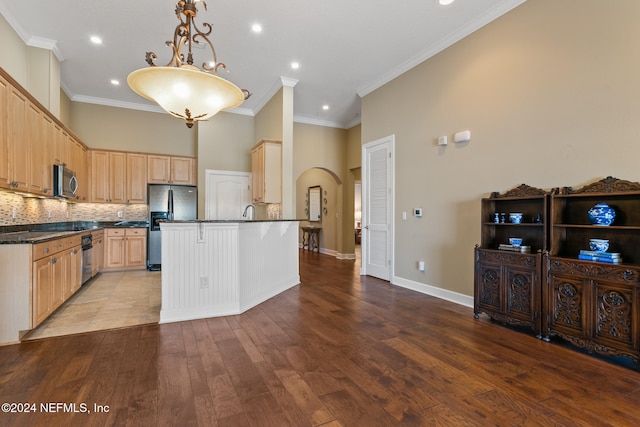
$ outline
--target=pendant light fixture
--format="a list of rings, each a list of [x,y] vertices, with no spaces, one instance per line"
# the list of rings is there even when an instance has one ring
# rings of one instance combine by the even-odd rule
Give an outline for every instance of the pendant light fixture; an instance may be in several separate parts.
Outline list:
[[[200,0],[180,0],[176,5],[175,13],[180,23],[175,28],[173,40],[165,42],[173,51],[172,59],[164,66],[156,66],[154,62],[157,58],[156,53],[146,52],[146,62],[151,66],[132,72],[127,79],[128,84],[133,91],[145,98],[155,102],[172,115],[185,120],[187,127],[191,128],[195,121],[208,119],[220,111],[237,107],[251,95],[248,90],[240,89],[234,84],[218,76],[218,69],[226,70],[226,64],[217,61],[216,53],[212,43],[209,39],[212,29],[212,24],[202,23],[202,29],[198,27],[194,20],[197,15],[196,3]],[[200,68],[193,65],[192,47],[203,44],[209,47],[212,58],[202,64]],[[186,56],[182,51],[183,47],[187,49]],[[206,11],[206,2],[200,1],[204,6]]]

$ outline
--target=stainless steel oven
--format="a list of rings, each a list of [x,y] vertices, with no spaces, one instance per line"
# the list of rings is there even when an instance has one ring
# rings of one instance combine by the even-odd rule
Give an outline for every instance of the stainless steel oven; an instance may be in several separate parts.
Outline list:
[[[82,247],[82,277],[81,281],[83,285],[85,283],[90,279],[92,275],[92,237],[91,233],[83,236],[82,237],[81,243]]]

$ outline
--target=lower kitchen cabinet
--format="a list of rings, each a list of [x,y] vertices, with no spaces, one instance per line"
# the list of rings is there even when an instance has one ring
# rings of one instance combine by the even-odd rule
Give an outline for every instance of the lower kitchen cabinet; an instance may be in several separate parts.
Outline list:
[[[79,289],[81,285],[82,263],[82,254],[79,235],[68,238],[59,239],[33,245],[32,281],[32,327],[35,328]]]
[[[99,230],[92,232],[92,271],[91,276],[94,276],[103,270],[104,266],[104,260],[105,254],[104,250],[105,244],[105,230]]]
[[[142,269],[146,268],[146,258],[147,228],[108,228],[106,231],[106,245],[105,264],[104,269],[108,271],[125,270]]]

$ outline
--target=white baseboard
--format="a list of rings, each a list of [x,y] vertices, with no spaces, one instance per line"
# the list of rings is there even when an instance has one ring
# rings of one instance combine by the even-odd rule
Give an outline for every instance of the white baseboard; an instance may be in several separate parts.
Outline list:
[[[336,258],[340,260],[355,260],[356,258],[356,257],[355,253],[348,254],[342,253],[336,253]]]
[[[425,284],[402,278],[395,276],[391,283],[395,285],[429,295],[468,307],[474,307],[474,302],[473,297],[444,289],[434,286]]]

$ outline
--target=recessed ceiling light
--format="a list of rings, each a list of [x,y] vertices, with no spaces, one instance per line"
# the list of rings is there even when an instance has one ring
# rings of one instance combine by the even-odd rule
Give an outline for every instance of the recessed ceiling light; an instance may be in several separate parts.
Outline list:
[[[300,64],[297,62],[292,62],[291,64],[291,68],[294,69],[298,69],[300,68]]]
[[[253,24],[251,28],[253,32],[257,33],[261,33],[262,31],[262,26],[260,24],[256,23],[254,24]]]
[[[455,0],[439,0],[439,4],[442,5],[447,6],[445,5],[450,5]]]
[[[116,86],[120,85],[120,84],[119,80],[115,79],[113,79],[110,81],[112,85]]]
[[[329,110],[329,105],[324,105],[323,104],[322,109],[326,111],[327,110]]]
[[[91,42],[95,44],[102,44],[102,39],[100,37],[96,36],[91,36],[90,39]]]

